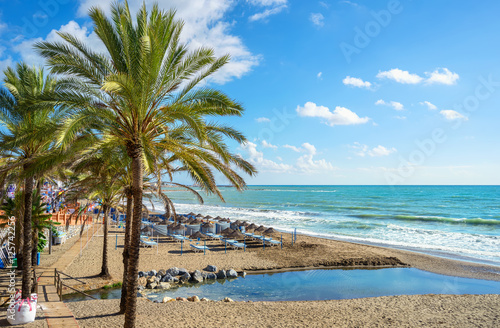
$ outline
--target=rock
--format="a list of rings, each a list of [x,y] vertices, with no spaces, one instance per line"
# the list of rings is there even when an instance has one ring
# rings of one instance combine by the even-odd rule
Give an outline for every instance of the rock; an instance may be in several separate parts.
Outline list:
[[[140,285],[139,285],[137,289],[139,290],[137,291],[143,291],[145,287]]]
[[[162,289],[170,289],[171,287],[170,283],[166,282],[160,282],[156,288],[159,289],[157,288]]]
[[[205,276],[205,280],[213,280],[217,279],[217,275],[215,273],[211,272],[209,274],[208,272]]]
[[[147,289],[154,289],[156,288],[158,284],[155,282],[148,282],[146,286]]]
[[[173,267],[173,268],[168,269],[166,273],[167,273],[174,277],[178,275],[179,275],[179,269],[177,267]]]
[[[209,299],[204,297],[205,298],[200,299],[201,302],[209,302],[210,300]]]
[[[233,269],[229,269],[231,270],[227,271],[226,276],[227,274],[227,278],[236,278],[238,277],[238,273]]]
[[[215,272],[217,271],[217,267],[214,265],[208,265],[204,270],[204,271],[211,272]]]
[[[143,287],[146,286],[147,282],[148,282],[146,277],[142,276],[144,277],[140,277],[138,280],[138,285]]]
[[[152,270],[148,272],[148,276],[156,276],[157,273],[156,270]]]
[[[173,282],[173,277],[169,274],[168,273],[166,274],[161,278],[160,282]]]
[[[247,274],[245,271],[241,271],[243,272],[239,272],[239,275],[244,278]]]
[[[147,282],[152,283],[152,282],[156,282],[156,278],[155,276],[151,276],[147,278]]]
[[[196,296],[192,296],[186,299],[189,301],[194,302],[200,302],[200,301],[199,297],[195,295]]]
[[[226,302],[234,302],[234,300],[230,299],[232,298],[226,297],[221,301]]]
[[[179,282],[179,278],[175,277],[173,277],[173,281],[171,282],[178,283]]]
[[[195,270],[197,271],[194,271],[191,277],[191,280],[194,282],[199,283],[203,282],[203,277],[200,271],[199,270]]]
[[[163,277],[166,273],[166,271],[162,269],[158,271],[157,276],[159,276]]]
[[[138,272],[138,277],[140,278],[145,276],[147,274],[145,272],[141,271]]]
[[[187,301],[187,299],[183,297],[177,297],[176,300],[179,301]]]
[[[178,271],[177,275],[181,275],[181,277],[184,273],[188,273],[188,271],[186,269],[182,268],[179,268],[177,269]]]
[[[182,281],[189,281],[191,279],[191,275],[187,272],[186,272],[179,278],[181,282]]]
[[[166,303],[172,301],[173,299],[173,298],[166,296],[162,299],[162,303]]]
[[[226,277],[226,271],[224,270],[219,270],[216,275],[217,279],[225,279]]]

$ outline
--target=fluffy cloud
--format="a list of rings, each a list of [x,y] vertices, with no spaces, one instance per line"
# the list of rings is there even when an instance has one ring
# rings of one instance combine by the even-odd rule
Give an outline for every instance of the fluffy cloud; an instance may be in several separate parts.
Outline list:
[[[363,81],[362,79],[348,76],[347,76],[342,81],[344,85],[348,85],[360,88],[370,88],[372,84],[371,83],[367,81]]]
[[[352,148],[354,153],[359,156],[364,157],[366,156],[375,157],[387,156],[395,152],[397,152],[396,148],[392,147],[393,148],[387,148],[381,145],[379,145],[371,149],[366,145],[358,143],[360,142],[356,142],[348,147]]]
[[[375,105],[382,105],[389,106],[396,110],[403,110],[404,108],[403,104],[400,103],[395,101],[385,102],[384,100],[380,99],[375,102]]]
[[[263,153],[257,150],[257,145],[251,142],[247,142],[243,144],[242,143],[241,148],[247,152],[249,161],[263,171],[277,172],[281,172],[281,173],[289,171],[293,168],[293,166],[281,163],[277,163],[269,159],[265,159]]]
[[[333,112],[327,107],[323,106],[319,106],[312,102],[308,102],[302,107],[298,106],[296,110],[299,116],[306,117],[318,117],[323,119],[326,121],[324,123],[331,126],[340,125],[347,125],[362,124],[367,123],[370,119],[366,117],[361,118],[355,113],[348,109],[344,107],[337,106]]]
[[[311,21],[314,25],[319,26],[323,26],[324,24],[323,19],[324,21],[324,16],[320,13],[311,13],[310,18]]]
[[[293,146],[286,145],[289,147],[286,147],[296,151],[305,153],[296,160],[296,170],[300,173],[310,173],[317,172],[335,170],[334,166],[329,162],[324,159],[315,160],[314,157],[317,153],[316,147],[308,142],[302,144],[300,148]]]
[[[399,83],[406,84],[417,84],[423,81],[423,78],[416,74],[412,74],[407,71],[405,71],[395,68],[397,69],[392,69],[388,71],[382,71],[378,73],[376,77],[380,79],[385,78],[393,80]]]
[[[451,121],[460,120],[467,121],[468,119],[468,118],[456,111],[452,110],[441,110],[440,113],[445,119]]]
[[[261,140],[263,141],[261,143],[264,148],[266,148],[277,149],[278,147],[279,146],[273,145],[269,143],[265,140]]]
[[[277,5],[281,5],[286,4],[288,0],[248,0],[246,1],[254,5],[267,6]]]
[[[450,70],[446,68],[442,68],[441,70],[437,69],[430,73],[425,73],[429,76],[425,83],[432,84],[440,84],[451,85],[456,84],[456,82],[459,78],[458,74],[450,71]]]
[[[386,71],[380,71],[376,77],[380,79],[385,78],[393,80],[399,83],[406,84],[418,84],[424,82],[427,84],[438,84],[451,85],[456,84],[456,82],[459,78],[458,74],[450,71],[448,68],[439,68],[431,72],[425,72],[425,75],[429,78],[424,78],[416,74],[410,73],[397,68]]]
[[[436,106],[430,102],[428,101],[424,101],[419,103],[422,105],[427,106],[428,109],[431,110],[436,110],[437,108],[437,106]]]
[[[258,123],[269,122],[270,122],[270,119],[265,117],[261,117],[256,119],[255,119]]]
[[[239,78],[246,74],[255,66],[259,64],[260,56],[252,54],[243,43],[240,37],[231,34],[231,24],[224,21],[224,15],[231,9],[234,4],[232,0],[146,0],[145,2],[149,9],[153,3],[157,2],[161,8],[176,8],[177,12],[177,18],[183,19],[185,23],[181,38],[183,42],[187,43],[190,49],[194,49],[202,45],[214,48],[216,57],[227,54],[231,54],[231,61],[211,76],[211,79],[217,83],[223,84],[235,78]],[[104,2],[100,0],[80,0],[80,5],[78,9],[79,16],[84,16],[88,14],[88,10],[93,6],[101,7],[105,12],[109,13],[110,6],[111,2]],[[144,0],[129,0],[129,7],[133,13],[141,7]],[[268,3],[273,4],[283,2],[283,0],[277,1],[263,0],[261,1],[253,1],[250,3],[259,5]]]
[[[282,146],[285,148],[290,149],[296,152],[300,152],[301,151],[298,147],[286,144],[287,145]]]

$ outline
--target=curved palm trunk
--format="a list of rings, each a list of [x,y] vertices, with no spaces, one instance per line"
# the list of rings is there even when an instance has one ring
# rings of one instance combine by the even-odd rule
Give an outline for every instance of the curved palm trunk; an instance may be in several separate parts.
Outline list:
[[[104,228],[103,255],[101,272],[99,275],[106,278],[111,278],[111,276],[109,272],[108,263],[108,221],[109,207],[105,205],[104,204],[103,209],[104,214],[103,221]]]
[[[130,236],[132,221],[132,215],[133,198],[131,193],[127,191],[126,217],[125,236],[123,255],[123,265],[124,263],[123,279],[121,296],[120,305],[120,313],[125,313],[126,307],[127,284],[128,270],[129,249],[130,245]]]
[[[31,257],[32,249],[32,203],[33,183],[33,179],[29,177],[25,179],[25,197],[24,201],[25,205],[24,207],[23,232],[23,237],[22,262],[22,298],[24,299],[30,296],[31,292],[31,271],[32,267],[31,263],[32,259]],[[27,167],[24,168],[26,171]]]
[[[126,302],[125,321],[124,328],[135,328],[137,300],[138,272],[139,259],[140,233],[142,208],[143,184],[142,151],[140,145],[135,144],[127,147],[127,151],[132,160],[132,192],[134,201],[133,204],[133,215],[131,227],[131,237],[129,251],[128,269]]]

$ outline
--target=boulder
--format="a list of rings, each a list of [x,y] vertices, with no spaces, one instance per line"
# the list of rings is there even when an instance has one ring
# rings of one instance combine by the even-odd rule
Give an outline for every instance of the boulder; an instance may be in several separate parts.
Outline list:
[[[189,281],[191,279],[191,275],[187,272],[186,272],[178,279],[181,281]]]
[[[245,271],[241,271],[240,273],[239,271],[239,275],[244,278],[247,274]]]
[[[147,275],[150,276],[156,276],[157,273],[156,270],[152,270],[150,271],[149,271]]]
[[[188,272],[187,270],[183,268],[179,268],[178,271],[177,275],[181,275],[181,277],[184,273],[188,273]]]
[[[170,283],[166,282],[161,282],[157,285],[156,289],[170,289],[171,286]]]
[[[170,297],[166,296],[162,299],[162,303],[166,303],[169,302],[174,301],[176,300]]]
[[[196,283],[200,283],[203,282],[203,277],[200,271],[199,270],[195,270],[197,271],[194,271],[191,277],[191,280]]]
[[[166,274],[161,278],[160,282],[173,282],[173,277],[169,274],[168,273]]]
[[[208,265],[204,270],[204,271],[211,272],[215,272],[217,271],[217,267],[214,265]]]
[[[234,302],[234,300],[230,299],[232,298],[226,297],[221,301],[226,302]]]
[[[195,295],[196,296],[192,296],[186,299],[189,301],[194,302],[200,302],[200,301],[199,297]]]
[[[147,282],[147,278],[143,276],[144,277],[140,277],[138,280],[138,285],[143,287],[146,286]]]
[[[213,280],[217,279],[217,275],[215,273],[211,272],[209,274],[208,272],[205,276],[205,280]]]
[[[159,276],[163,277],[166,273],[166,271],[162,269],[158,271],[157,276]]]
[[[156,288],[158,284],[155,282],[148,282],[146,286],[147,289],[154,289]]]
[[[217,279],[225,279],[226,277],[226,271],[224,270],[219,270],[216,275]]]
[[[236,278],[238,277],[238,273],[233,269],[229,269],[231,270],[227,271],[226,276],[227,274],[227,278]]]
[[[200,299],[201,302],[209,302],[210,300],[209,299],[204,297],[205,298]]]
[[[172,282],[177,283],[179,282],[179,278],[177,277],[173,277]]]
[[[166,273],[167,273],[174,277],[178,275],[179,275],[179,269],[177,267],[173,267],[173,268],[168,269]]]
[[[138,272],[138,277],[140,278],[145,276],[147,274],[145,272],[141,271]]]
[[[183,297],[177,297],[176,300],[179,301],[187,301],[187,299]]]

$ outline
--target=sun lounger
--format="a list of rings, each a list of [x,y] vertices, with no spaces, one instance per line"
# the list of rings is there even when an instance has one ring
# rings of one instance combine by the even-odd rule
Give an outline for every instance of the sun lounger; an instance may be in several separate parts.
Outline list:
[[[172,236],[177,242],[181,242],[184,241],[189,240],[189,238],[184,236],[178,235],[174,235]]]
[[[276,246],[281,245],[281,242],[276,240],[267,240],[269,241],[265,241],[266,245],[272,246]]]
[[[244,233],[245,236],[250,238],[254,238],[256,235],[253,233]]]
[[[216,240],[223,238],[223,236],[217,234],[211,233],[205,233],[206,236],[211,239]]]
[[[211,250],[206,246],[190,244],[191,249],[192,248],[195,253],[199,252]]]
[[[234,249],[245,248],[245,244],[235,241],[231,241],[233,242],[226,242]]]
[[[140,240],[140,244],[145,247],[149,247],[153,248],[151,247],[156,246],[159,244],[157,242],[149,240],[142,238]]]

